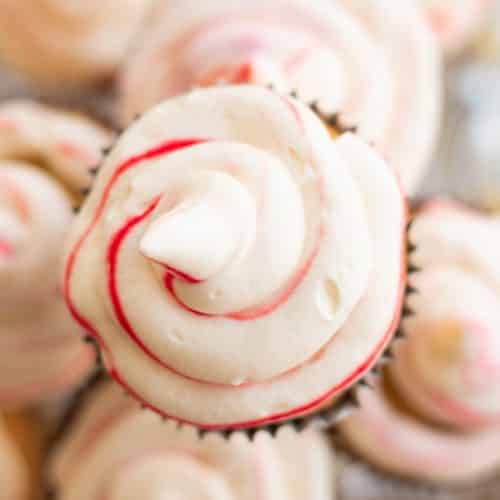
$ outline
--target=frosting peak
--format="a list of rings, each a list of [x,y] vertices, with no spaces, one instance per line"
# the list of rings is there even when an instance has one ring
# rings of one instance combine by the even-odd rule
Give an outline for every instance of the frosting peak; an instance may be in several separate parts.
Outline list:
[[[256,237],[256,204],[246,188],[237,180],[227,173],[209,172],[193,177],[179,187],[173,203],[170,196],[164,195],[141,241],[140,248],[145,255],[194,281],[203,281],[212,276],[226,266],[237,254],[241,255]]]

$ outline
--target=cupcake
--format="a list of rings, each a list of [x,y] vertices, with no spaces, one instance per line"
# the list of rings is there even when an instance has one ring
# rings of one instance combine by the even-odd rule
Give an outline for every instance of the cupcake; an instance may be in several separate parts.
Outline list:
[[[80,330],[65,307],[60,281],[63,242],[73,217],[73,206],[81,197],[80,190],[89,185],[93,168],[100,159],[101,149],[110,139],[108,133],[92,122],[82,117],[68,113],[56,111],[28,101],[13,101],[0,104],[0,407],[11,408],[39,402],[62,394],[79,381],[93,367],[95,355],[92,348],[83,344],[77,334]]]
[[[112,76],[124,57],[132,38],[144,22],[152,0],[110,0],[98,1],[94,0],[76,1],[54,0],[2,0],[0,14],[0,58],[5,62],[39,83],[47,86],[54,87],[62,83],[77,85],[99,82]]]
[[[500,345],[498,334],[500,323],[500,270],[497,257],[499,248],[500,220],[497,216],[490,216],[444,200],[435,200],[424,205],[418,212],[411,237],[418,245],[416,260],[422,268],[411,283],[420,291],[408,300],[416,315],[404,321],[404,331],[409,338],[396,346],[395,359],[385,375],[385,381],[376,393],[367,392],[361,396],[362,410],[341,424],[342,434],[360,455],[390,471],[419,479],[450,482],[473,481],[500,469]]]
[[[331,500],[333,496],[334,460],[326,438],[312,429],[299,434],[291,428],[283,428],[274,439],[260,432],[252,443],[242,435],[234,436],[228,441],[220,436],[209,436],[202,440],[198,438],[195,429],[186,426],[179,429],[173,422],[165,423],[152,414],[141,411],[130,399],[126,399],[116,385],[109,382],[102,382],[87,393],[75,420],[69,424],[49,455],[49,477],[55,500],[100,500],[104,498],[111,500],[168,498],[230,500],[254,500],[266,498],[289,500]]]
[[[196,0],[171,0],[157,10],[154,22],[138,40],[136,49],[127,61],[121,76],[121,115],[125,123],[163,99],[199,86],[210,86],[220,83],[252,83],[273,86],[283,92],[297,91],[302,101],[318,101],[321,109],[328,113],[340,111],[344,124],[359,126],[360,133],[367,141],[374,142],[400,174],[404,187],[410,192],[415,190],[428,163],[438,129],[440,101],[440,69],[438,53],[433,36],[413,0],[368,0],[361,2],[346,0],[259,0],[251,2],[244,0],[213,0],[201,3]]]
[[[420,0],[425,8],[431,26],[438,38],[443,49],[448,53],[455,53],[464,48],[471,39],[477,32],[486,19],[488,11],[493,5],[493,0]]]
[[[4,422],[0,419],[0,465],[1,475],[0,500],[28,500],[28,496],[30,488],[28,466],[23,456]]]
[[[254,428],[316,413],[344,393],[375,364],[390,341],[399,319],[406,275],[406,204],[395,176],[373,148],[349,132],[332,140],[325,125],[309,108],[297,101],[262,87],[241,85],[199,90],[165,102],[144,115],[123,134],[106,159],[69,235],[65,274],[65,298],[74,318],[99,342],[107,370],[130,394],[161,415],[206,429]]]

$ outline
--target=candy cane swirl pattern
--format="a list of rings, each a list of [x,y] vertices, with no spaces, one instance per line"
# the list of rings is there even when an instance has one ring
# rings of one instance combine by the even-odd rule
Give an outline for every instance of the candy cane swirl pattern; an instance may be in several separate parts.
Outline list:
[[[376,144],[400,174],[403,184],[409,192],[415,189],[427,164],[437,131],[440,99],[440,75],[437,48],[425,21],[412,0],[355,1],[259,0],[255,2],[219,0],[199,4],[196,0],[175,0],[167,3],[156,15],[156,22],[143,37],[127,63],[122,75],[122,113],[125,123],[163,99],[200,86],[210,86],[219,83],[242,83],[271,84],[282,92],[297,91],[302,101],[317,101],[324,112],[340,112],[344,123],[357,126],[365,139]]]
[[[440,422],[459,427],[481,426],[500,422],[500,338],[498,334],[500,327],[500,267],[497,262],[497,254],[500,247],[500,218],[473,212],[467,208],[444,201],[434,201],[424,207],[417,218],[413,238],[420,244],[416,259],[426,271],[414,279],[421,293],[410,300],[418,315],[406,322],[410,340],[401,347],[400,356],[392,368],[392,373],[402,392],[416,408],[427,416]]]
[[[90,348],[81,344],[76,336],[70,335],[78,328],[66,310],[59,283],[59,277],[64,239],[73,218],[72,208],[81,188],[88,186],[92,177],[88,170],[99,161],[101,147],[109,143],[108,133],[83,118],[51,110],[28,101],[15,101],[0,105],[0,351],[1,376],[0,389],[0,406],[17,406],[55,395],[69,387],[88,371],[94,360],[94,356]]]
[[[63,440],[57,444],[49,463],[50,478],[56,491],[56,500],[110,500],[171,498],[221,500],[331,500],[333,493],[333,457],[325,437],[313,431],[298,434],[290,428],[282,428],[274,439],[266,434],[258,434],[252,444],[244,436],[234,436],[228,441],[216,435],[200,440],[193,428],[184,427],[180,430],[172,423],[161,422],[155,415],[142,411],[129,400],[125,400],[116,384],[105,383],[92,390],[80,411],[78,418],[68,430]]]
[[[42,83],[52,85],[62,82],[76,84],[94,82],[110,76],[121,62],[133,38],[143,23],[151,6],[152,0],[87,0],[83,2],[62,0],[27,0],[20,2],[13,0],[3,0],[0,15],[0,53],[3,60]]]
[[[66,299],[74,315],[103,345],[106,364],[114,376],[141,400],[163,414],[209,428],[251,426],[314,410],[344,389],[371,366],[389,340],[399,313],[402,287],[405,280],[403,235],[406,214],[405,204],[393,174],[371,148],[349,134],[333,142],[319,119],[305,106],[262,88],[242,86],[200,91],[161,104],[133,125],[122,137],[102,168],[94,189],[72,231],[66,269]]]

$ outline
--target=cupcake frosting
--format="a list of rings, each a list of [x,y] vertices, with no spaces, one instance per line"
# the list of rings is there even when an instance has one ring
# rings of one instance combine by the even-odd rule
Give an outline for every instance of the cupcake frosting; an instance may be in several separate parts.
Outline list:
[[[485,428],[472,433],[459,433],[432,426],[410,414],[401,411],[384,393],[370,389],[363,389],[360,394],[361,409],[340,424],[340,432],[352,447],[371,463],[392,473],[416,479],[439,483],[459,484],[477,481],[495,473],[500,467],[500,431],[498,427]]]
[[[439,200],[428,204],[418,214],[412,236],[419,246],[415,258],[424,271],[413,278],[420,293],[411,297],[410,304],[417,314],[404,324],[410,338],[400,346],[400,355],[392,369],[395,381],[418,410],[441,422],[461,427],[500,423],[500,339],[497,334],[500,327],[500,268],[497,257],[500,246],[500,218],[479,213],[449,202]]]
[[[122,74],[122,115],[125,122],[163,99],[198,86],[209,86],[221,83],[253,83],[273,86],[283,92],[297,91],[301,101],[317,101],[324,112],[340,112],[345,124],[358,126],[362,136],[376,144],[400,174],[403,184],[409,191],[414,190],[426,165],[436,134],[439,111],[439,66],[436,47],[424,20],[412,1],[372,0],[362,2],[323,0],[312,2],[305,0],[261,0],[249,3],[245,0],[219,0],[201,3],[194,0],[172,0],[158,10],[155,19],[129,59]]]
[[[456,52],[463,48],[474,34],[476,33],[483,22],[485,21],[488,10],[492,7],[494,2],[491,0],[420,0],[427,14],[432,28],[438,37],[443,49],[450,53]]]
[[[143,23],[153,0],[106,0],[99,2],[95,0],[76,1],[60,0],[3,0],[0,15],[0,55],[3,60],[41,83],[55,85],[59,82],[67,82],[75,84],[100,80],[111,75],[121,62],[130,44],[132,38]]]
[[[100,341],[108,369],[131,393],[164,415],[206,427],[239,427],[279,420],[317,408],[350,386],[356,378],[370,368],[391,337],[399,312],[405,278],[404,233],[406,209],[395,177],[374,150],[349,133],[333,141],[319,119],[301,103],[259,87],[237,86],[197,91],[157,106],[127,130],[106,160],[92,192],[71,232],[65,275],[65,296],[75,318]]]
[[[0,459],[1,477],[0,500],[28,500],[29,483],[27,465],[16,445],[11,438],[3,422],[0,419]]]
[[[227,440],[220,436],[212,435],[200,440],[192,427],[177,428],[173,422],[163,422],[151,413],[142,411],[123,396],[115,385],[104,383],[88,395],[76,421],[67,431],[65,438],[56,446],[49,464],[50,477],[58,500],[121,500],[170,498],[228,500],[297,500],[305,498],[313,500],[330,500],[333,496],[333,457],[325,437],[311,430],[300,434],[288,427],[281,429],[275,438],[260,432],[252,443],[241,435],[236,435]]]
[[[409,296],[407,307],[416,313],[403,321],[402,329],[407,338],[395,345],[395,358],[384,374],[383,383],[373,391],[362,391],[360,398],[361,410],[341,424],[341,432],[351,446],[369,461],[392,472],[424,480],[451,482],[473,481],[493,473],[500,468],[500,416],[499,409],[500,343],[498,337],[500,314],[500,276],[497,256],[500,246],[500,218],[477,211],[444,199],[437,199],[424,204],[416,213],[410,239],[418,247],[411,260],[422,270],[411,277],[410,285],[419,291]]]
[[[74,383],[89,369],[94,357],[91,349],[83,344],[74,333],[80,330],[66,310],[59,281],[62,249],[67,230],[73,218],[72,207],[80,195],[79,190],[90,184],[90,170],[99,160],[101,147],[109,142],[108,134],[90,121],[67,113],[57,112],[28,101],[11,101],[0,106],[0,363],[0,405],[7,406],[23,404],[53,395]]]

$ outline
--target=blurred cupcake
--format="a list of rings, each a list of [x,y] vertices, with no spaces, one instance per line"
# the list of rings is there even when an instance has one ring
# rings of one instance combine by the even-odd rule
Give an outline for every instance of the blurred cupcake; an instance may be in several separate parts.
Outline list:
[[[497,260],[500,247],[500,220],[443,200],[428,203],[418,212],[411,238],[418,244],[416,260],[423,270],[412,283],[420,292],[410,297],[409,304],[416,315],[404,322],[404,330],[409,338],[397,345],[395,361],[387,371],[385,384],[375,393],[366,392],[362,397],[362,410],[341,425],[342,434],[361,455],[390,471],[425,480],[455,482],[475,480],[500,469],[500,318],[500,267]]]
[[[74,317],[100,343],[106,368],[132,395],[162,415],[206,429],[254,428],[316,413],[344,393],[375,364],[389,342],[399,319],[406,278],[406,204],[394,174],[373,149],[351,133],[332,140],[325,126],[309,108],[295,100],[261,87],[240,85],[200,90],[165,102],[144,115],[123,134],[103,164],[92,191],[70,232],[65,275],[65,295]]]
[[[31,482],[28,465],[26,459],[23,455],[5,423],[0,419],[0,467],[1,473],[0,496],[0,500],[28,500],[31,488]]]
[[[456,53],[465,47],[477,33],[486,20],[488,11],[493,6],[494,0],[420,0],[426,11],[432,28],[436,34],[443,49],[448,53]]]
[[[259,0],[251,2],[244,0],[215,0],[200,3],[196,0],[171,0],[156,12],[155,21],[138,41],[136,50],[127,61],[121,77],[121,116],[125,123],[163,99],[199,86],[209,86],[221,83],[252,83],[273,86],[283,92],[297,91],[300,99],[306,102],[317,101],[324,112],[340,112],[344,123],[358,126],[361,135],[370,142],[374,142],[400,174],[404,187],[410,192],[416,189],[426,167],[435,141],[439,122],[441,77],[438,51],[431,33],[413,0],[366,0],[362,2],[347,0]]]
[[[84,345],[78,335],[79,327],[72,319],[65,306],[59,282],[63,242],[73,217],[73,206],[81,197],[80,190],[88,186],[92,177],[92,169],[100,159],[102,146],[109,144],[109,134],[92,122],[82,117],[49,109],[28,101],[12,101],[0,104],[0,407],[8,408],[26,405],[54,397],[65,392],[80,380],[93,367],[95,354],[90,346]]]
[[[143,23],[153,0],[75,0],[2,0],[0,12],[0,59],[42,84],[54,87],[63,84],[78,85],[98,82],[111,77],[124,57],[131,40]]]
[[[162,422],[157,416],[140,410],[130,399],[126,399],[116,385],[109,382],[102,382],[87,393],[74,421],[67,426],[62,438],[56,442],[49,461],[49,477],[56,500],[100,500],[104,498],[111,500],[144,500],[164,498],[231,500],[254,500],[268,498],[275,500],[331,500],[333,496],[334,460],[325,437],[313,431],[305,431],[300,434],[289,428],[281,429],[275,440],[266,434],[258,434],[252,442],[240,434],[227,440],[220,436],[210,436],[200,440],[192,427],[177,428],[176,424]]]

